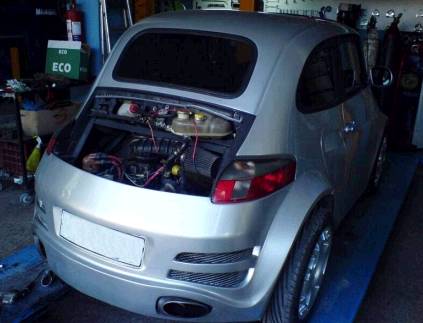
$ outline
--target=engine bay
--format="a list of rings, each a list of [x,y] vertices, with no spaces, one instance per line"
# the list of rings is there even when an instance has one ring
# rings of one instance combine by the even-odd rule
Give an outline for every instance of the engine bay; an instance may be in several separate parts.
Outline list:
[[[209,195],[216,177],[234,156],[237,148],[240,144],[238,135],[243,133],[242,128],[245,124],[245,120],[239,112],[221,110],[174,100],[165,100],[161,98],[140,96],[135,98],[119,95],[113,95],[97,94],[81,115],[77,123],[86,122],[86,127],[75,125],[69,135],[72,144],[68,145],[67,152],[72,151],[74,165],[92,174],[114,181],[138,187],[176,193],[200,195],[204,196]],[[67,155],[62,150],[62,156]]]

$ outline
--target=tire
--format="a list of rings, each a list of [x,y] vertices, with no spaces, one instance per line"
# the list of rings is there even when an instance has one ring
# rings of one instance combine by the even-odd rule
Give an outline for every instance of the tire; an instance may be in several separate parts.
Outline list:
[[[367,188],[367,192],[368,194],[372,194],[376,192],[380,185],[381,180],[386,161],[387,145],[387,138],[385,134],[382,138],[378,151],[377,155],[372,171]]]
[[[332,245],[333,228],[330,220],[331,210],[327,207],[319,206],[312,214],[302,228],[274,288],[273,295],[270,301],[267,309],[262,321],[264,323],[293,323],[306,321],[315,301],[320,287],[318,288],[314,299],[310,299],[310,303],[306,311],[304,311],[305,300],[303,290],[306,285],[306,276],[310,273],[309,269],[315,255],[315,250],[317,243],[321,241],[322,234],[326,235],[328,244],[327,257],[324,262],[320,267],[322,273],[319,284],[321,287]],[[302,312],[299,310],[302,305]],[[323,248],[321,248],[323,254]]]

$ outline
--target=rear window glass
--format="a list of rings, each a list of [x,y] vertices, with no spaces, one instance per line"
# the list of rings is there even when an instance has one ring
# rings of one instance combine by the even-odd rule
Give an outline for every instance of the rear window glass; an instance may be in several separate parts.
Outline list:
[[[256,61],[256,46],[250,41],[240,37],[218,34],[178,32],[155,32],[149,31],[136,36],[126,47],[118,61],[113,74],[115,79],[124,81],[161,84],[173,87],[180,87],[233,96],[241,93],[247,85]]]

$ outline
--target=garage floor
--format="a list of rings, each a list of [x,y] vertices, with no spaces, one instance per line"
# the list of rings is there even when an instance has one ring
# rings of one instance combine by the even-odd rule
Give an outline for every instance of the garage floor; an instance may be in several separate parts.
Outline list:
[[[356,322],[387,322],[398,323],[421,322],[423,315],[423,278],[421,274],[423,266],[423,225],[423,168],[417,169],[417,171],[401,213],[398,218],[397,223],[381,259],[377,270],[357,318]],[[71,290],[65,297],[50,305],[45,315],[36,322],[167,322],[139,316],[108,305]],[[20,191],[10,188],[0,194],[0,235],[1,239],[0,248],[0,259],[27,245],[32,242],[31,229],[32,207],[23,207],[18,204],[18,200]]]
[[[0,260],[25,246],[30,245],[33,241],[31,229],[33,206],[24,207],[19,202],[20,191],[13,188],[8,188],[1,192],[0,193],[0,235],[1,239],[0,246]]]
[[[423,168],[417,169],[417,171],[401,213],[398,218],[395,226],[379,264],[357,318],[356,322],[365,323],[369,322],[402,323],[423,322],[423,214]]]

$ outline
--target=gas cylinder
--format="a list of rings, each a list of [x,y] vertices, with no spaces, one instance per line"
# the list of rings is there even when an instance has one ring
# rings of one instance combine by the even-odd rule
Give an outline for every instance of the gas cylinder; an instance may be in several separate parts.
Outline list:
[[[69,42],[70,41],[83,41],[82,32],[82,30],[83,16],[81,11],[77,9],[76,2],[75,0],[72,0],[69,8],[66,12],[65,15],[67,27],[67,33]]]
[[[372,16],[369,21],[367,29],[367,38],[363,44],[363,48],[367,65],[369,71],[374,67],[375,67],[377,62],[379,50],[380,42],[377,27],[376,29],[377,20],[375,16]]]
[[[402,44],[402,40],[400,31],[398,27],[402,14],[397,15],[399,16],[394,16],[394,20],[386,31],[384,37],[383,42],[380,49],[381,55],[379,56],[378,65],[389,68],[392,71],[394,79],[393,85],[396,85],[398,82],[398,76],[401,63]],[[385,88],[380,91],[379,99],[379,103],[383,112],[389,116],[393,107],[394,97],[394,91],[390,88]]]

